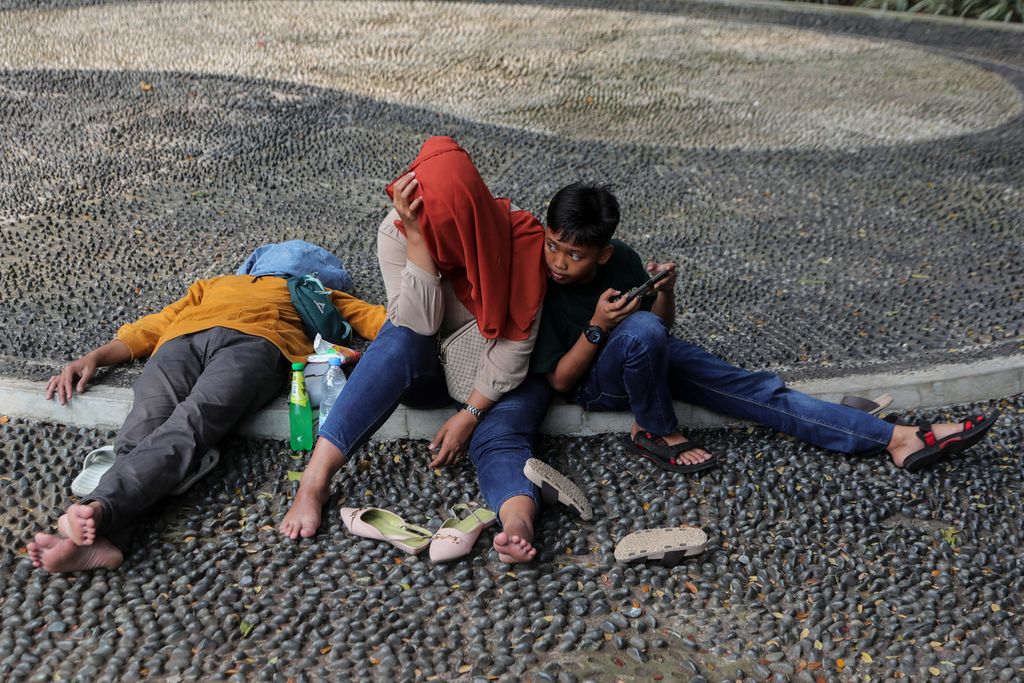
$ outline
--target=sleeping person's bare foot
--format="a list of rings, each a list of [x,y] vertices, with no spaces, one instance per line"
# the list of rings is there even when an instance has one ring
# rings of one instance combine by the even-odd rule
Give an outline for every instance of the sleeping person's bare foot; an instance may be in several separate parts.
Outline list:
[[[100,568],[115,569],[123,563],[123,552],[104,538],[95,538],[91,545],[83,546],[77,545],[71,539],[42,533],[38,533],[28,547],[28,554],[35,567],[41,567],[52,573],[88,571]]]
[[[102,515],[102,508],[100,504],[94,501],[84,505],[78,504],[71,505],[64,514],[59,517],[57,524],[58,529],[62,535],[69,539],[78,546],[87,546],[92,544],[96,538],[96,531]]]

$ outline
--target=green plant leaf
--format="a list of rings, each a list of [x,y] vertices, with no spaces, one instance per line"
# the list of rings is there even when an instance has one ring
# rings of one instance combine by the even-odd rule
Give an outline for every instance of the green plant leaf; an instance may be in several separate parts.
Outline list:
[[[239,629],[243,638],[247,637],[252,631],[255,625],[244,620],[240,622]]]

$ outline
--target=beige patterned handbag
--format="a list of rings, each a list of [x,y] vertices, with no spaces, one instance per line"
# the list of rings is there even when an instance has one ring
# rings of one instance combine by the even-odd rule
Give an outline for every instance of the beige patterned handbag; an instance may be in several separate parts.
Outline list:
[[[475,319],[468,322],[439,341],[439,356],[445,376],[449,395],[458,402],[465,404],[473,390],[481,357],[488,340],[481,335]]]

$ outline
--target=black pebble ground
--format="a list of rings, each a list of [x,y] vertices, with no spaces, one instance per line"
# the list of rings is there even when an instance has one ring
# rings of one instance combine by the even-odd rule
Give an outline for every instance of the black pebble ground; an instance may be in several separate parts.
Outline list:
[[[438,525],[450,504],[479,496],[471,467],[432,472],[424,442],[379,443],[358,454],[336,479],[324,526],[314,540],[286,541],[274,530],[295,494],[288,473],[303,469],[280,442],[228,440],[221,464],[188,494],[160,504],[147,519],[121,570],[54,577],[31,567],[24,546],[68,505],[70,482],[85,451],[111,441],[114,433],[11,419],[0,423],[0,681],[103,680],[594,680],[1024,680],[1022,398],[1018,396],[926,412],[933,419],[1004,408],[990,439],[955,461],[915,475],[895,470],[885,457],[837,457],[761,429],[730,428],[698,434],[722,460],[721,468],[692,478],[659,473],[625,453],[614,437],[546,438],[538,453],[582,484],[596,512],[586,523],[559,509],[544,510],[538,527],[539,560],[522,568],[498,563],[486,531],[470,557],[444,567],[347,534],[336,512],[341,505],[386,506],[416,523]],[[126,323],[181,296],[192,280],[230,271],[259,243],[305,238],[339,252],[366,300],[384,298],[374,255],[375,228],[388,204],[381,188],[411,159],[426,134],[451,134],[468,149],[494,189],[541,216],[554,190],[578,178],[612,185],[624,203],[622,233],[644,256],[681,264],[677,333],[747,367],[774,369],[791,380],[908,369],[1019,354],[1023,343],[1024,115],[980,132],[904,144],[764,150],[677,147],[669,140],[600,142],[494,125],[311,86],[210,74],[54,70],[0,70],[0,376],[40,380]],[[926,22],[697,3],[581,2],[573,6],[638,10],[870,38],[953,54],[1001,77],[1020,94],[1024,81],[1024,38],[975,23]],[[707,552],[674,568],[614,563],[613,544],[632,529],[675,524],[700,525],[711,536]],[[13,12],[104,3],[0,1],[0,32]],[[99,382],[127,386],[142,367],[137,364],[100,376]]]

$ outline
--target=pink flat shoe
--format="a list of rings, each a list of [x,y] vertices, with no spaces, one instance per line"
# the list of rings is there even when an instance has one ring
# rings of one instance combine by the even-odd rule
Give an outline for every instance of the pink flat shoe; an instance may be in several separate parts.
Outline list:
[[[475,503],[460,503],[451,508],[452,517],[446,520],[434,535],[430,543],[430,561],[437,563],[451,561],[467,555],[473,547],[482,530],[496,523],[496,516],[493,511],[479,506]],[[460,514],[467,515],[460,518]]]
[[[348,530],[355,535],[376,540],[385,541],[408,553],[417,554],[429,546],[433,535],[429,529],[406,523],[401,517],[389,511],[373,507],[365,508],[342,508],[340,512],[343,522]]]

